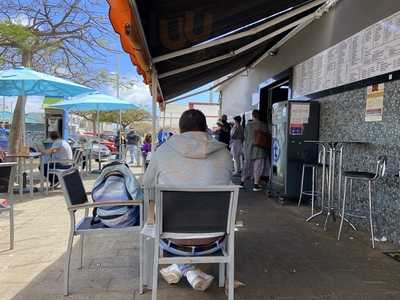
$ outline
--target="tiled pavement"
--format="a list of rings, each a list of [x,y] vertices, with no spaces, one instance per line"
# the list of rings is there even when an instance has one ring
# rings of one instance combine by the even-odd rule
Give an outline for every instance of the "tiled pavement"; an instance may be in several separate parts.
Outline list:
[[[236,299],[274,299],[279,300],[346,299],[400,299],[400,263],[394,261],[381,254],[381,250],[371,250],[366,234],[345,231],[343,241],[336,242],[336,224],[330,224],[328,232],[323,232],[318,220],[311,224],[304,223],[304,217],[308,212],[308,208],[299,209],[294,206],[282,206],[270,199],[263,193],[253,193],[241,191],[238,220],[244,221],[244,225],[237,233],[237,241],[236,278],[247,285],[236,291]],[[62,295],[63,279],[63,257],[65,250],[69,222],[61,192],[54,192],[49,197],[29,199],[16,205],[16,243],[14,251],[0,251],[0,299],[52,300],[56,299],[150,299],[150,292],[138,296],[138,236],[108,236],[88,238],[86,244],[84,270],[77,270],[77,250],[73,255],[71,282],[71,296],[66,298]],[[188,288],[185,281],[173,287],[168,286],[160,280],[159,300],[227,299],[215,283],[206,293],[196,292]],[[0,249],[7,248],[7,219],[5,215],[0,215]],[[216,274],[216,269],[210,265],[206,270]],[[93,181],[88,179],[85,184],[90,187]],[[384,247],[396,248],[392,244]]]

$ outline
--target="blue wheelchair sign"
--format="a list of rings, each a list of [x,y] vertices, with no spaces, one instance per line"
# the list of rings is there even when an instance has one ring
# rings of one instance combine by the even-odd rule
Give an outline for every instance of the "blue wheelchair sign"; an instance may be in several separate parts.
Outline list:
[[[272,149],[272,157],[274,162],[277,162],[279,160],[280,156],[281,149],[280,148],[278,139],[274,138],[273,140]]]

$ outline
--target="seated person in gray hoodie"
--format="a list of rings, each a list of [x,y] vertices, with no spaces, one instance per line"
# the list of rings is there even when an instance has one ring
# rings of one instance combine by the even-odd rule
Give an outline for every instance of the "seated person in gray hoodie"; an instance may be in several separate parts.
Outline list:
[[[231,183],[232,169],[232,160],[225,144],[217,141],[208,134],[206,119],[202,111],[191,109],[184,112],[179,120],[180,135],[173,135],[170,139],[160,146],[152,156],[148,167],[144,176],[144,183],[145,187],[155,187],[157,177],[157,184],[177,186],[181,187],[188,186],[195,186],[202,187],[212,185],[226,185]],[[194,289],[203,291],[207,289],[213,280],[213,276],[207,274],[201,271],[194,266],[189,264],[179,265],[175,264],[161,270],[160,272],[164,279],[170,284],[178,283],[185,276]],[[179,250],[176,248],[183,249],[188,248],[186,255],[192,255],[191,251],[193,246],[201,246],[202,252],[197,254],[207,254],[215,252],[220,249],[219,243],[223,237],[221,237],[211,240],[175,240],[166,242],[164,240],[161,245],[163,249],[173,254],[181,255],[185,255],[185,251]],[[180,247],[170,247],[171,242]]]

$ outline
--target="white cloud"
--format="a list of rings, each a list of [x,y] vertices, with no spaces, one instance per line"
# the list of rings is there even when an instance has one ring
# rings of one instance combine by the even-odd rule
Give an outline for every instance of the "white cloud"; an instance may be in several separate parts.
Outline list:
[[[45,97],[39,96],[28,96],[26,105],[25,110],[26,113],[37,112],[44,112],[44,111],[42,107],[43,99]],[[5,109],[4,110],[7,111],[14,111],[15,105],[16,105],[17,97],[5,97],[4,105]],[[0,111],[2,111],[3,109],[3,97],[1,97],[0,100]]]
[[[28,16],[23,14],[19,14],[10,21],[14,24],[15,24],[23,26],[28,26],[32,25],[32,21]]]
[[[120,99],[124,100],[129,101],[140,106],[149,107],[151,106],[152,100],[149,89],[149,86],[148,86],[142,82],[138,82],[133,86],[128,88],[122,87],[120,90]],[[106,92],[110,95],[116,95],[115,88],[111,86],[108,86]]]

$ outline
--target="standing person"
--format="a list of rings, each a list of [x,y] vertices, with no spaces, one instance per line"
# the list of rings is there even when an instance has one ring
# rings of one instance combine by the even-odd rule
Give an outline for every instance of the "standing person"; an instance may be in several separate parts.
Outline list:
[[[253,110],[252,115],[253,119],[248,122],[245,128],[244,135],[245,136],[244,143],[244,169],[242,173],[241,182],[241,186],[244,186],[244,183],[247,178],[252,176],[254,179],[254,184],[253,191],[261,191],[260,180],[263,173],[265,163],[265,159],[267,155],[266,151],[267,145],[267,129],[266,124],[261,121],[260,118],[261,114],[259,110]]]
[[[157,138],[158,142],[158,146],[161,146],[167,139],[167,137],[168,133],[162,128],[161,128],[158,133]]]
[[[234,173],[233,175],[239,174],[241,172],[242,168],[242,161],[241,163],[243,147],[244,135],[244,131],[242,125],[241,127],[241,122],[242,118],[240,116],[236,116],[234,119],[235,122],[231,130],[231,153],[233,157],[234,165]]]
[[[230,143],[230,136],[231,126],[227,121],[227,117],[225,114],[221,116],[221,120],[217,123],[219,127],[216,133],[216,134],[218,137],[218,141],[219,141],[225,144],[229,147]]]
[[[49,168],[53,169],[55,164],[55,169],[69,169],[72,165],[63,163],[62,161],[72,161],[73,157],[72,149],[68,142],[60,138],[58,132],[49,132],[49,136],[53,143],[50,149],[45,149],[41,150],[42,154],[52,155],[52,159],[56,163],[48,163],[44,164],[44,175],[46,178]],[[54,186],[58,185],[59,181],[57,175],[54,179]],[[53,182],[53,174],[49,174],[49,180],[52,185]]]
[[[143,163],[145,167],[145,171],[147,169],[148,163],[147,159],[148,155],[151,151],[152,142],[152,138],[151,134],[146,134],[144,138],[143,144],[142,144],[141,148]]]
[[[156,184],[162,184],[176,186],[192,186],[205,187],[211,185],[226,185],[231,183],[231,156],[227,150],[226,145],[213,139],[207,132],[206,118],[202,112],[193,108],[184,112],[179,121],[180,134],[173,136],[161,146],[152,156],[144,177],[144,187],[154,188]],[[176,284],[184,277],[188,278],[189,283],[194,289],[202,291],[207,290],[214,277],[205,273],[190,264],[175,264],[160,270],[161,275],[170,284]],[[224,236],[220,236],[210,239],[200,239],[192,240],[182,239],[161,241],[161,248],[173,254],[179,249],[180,255],[200,255],[205,252],[212,253],[219,251]]]
[[[137,165],[139,164],[139,160],[138,153],[139,148],[140,138],[138,134],[136,134],[135,130],[131,129],[128,133],[126,137],[126,142],[127,150],[129,151],[130,155],[130,164],[135,164],[135,161]]]

